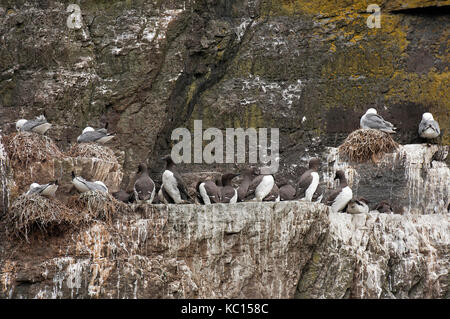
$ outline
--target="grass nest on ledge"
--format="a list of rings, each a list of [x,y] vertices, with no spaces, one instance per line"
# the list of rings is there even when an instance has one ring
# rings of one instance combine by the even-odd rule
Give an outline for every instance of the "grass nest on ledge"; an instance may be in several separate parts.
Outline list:
[[[3,137],[3,143],[11,162],[15,164],[14,166],[26,167],[33,162],[43,162],[55,158],[59,158],[63,157],[63,154],[52,140],[48,137],[40,134],[29,132],[18,132]]]
[[[339,154],[354,162],[365,162],[371,159],[375,163],[386,153],[390,153],[398,148],[399,144],[395,142],[389,134],[375,129],[359,129],[349,134],[343,144],[338,147]]]
[[[9,210],[5,217],[6,225],[6,232],[8,236],[23,239],[29,242],[29,235],[36,232],[40,232],[45,235],[57,235],[69,228],[78,226],[84,221],[82,216],[61,203],[57,199],[44,197],[37,194],[32,195],[22,195],[15,200]]]
[[[81,194],[78,198],[72,198],[68,205],[71,209],[77,211],[81,214],[90,218],[104,221],[108,223],[111,223],[115,215],[126,212],[130,209],[128,205],[117,200],[110,194],[99,191],[90,191]]]
[[[100,145],[96,143],[76,143],[71,146],[67,153],[67,156],[74,157],[91,158],[95,158],[99,159],[103,161],[118,163],[117,159],[113,151],[108,147]]]

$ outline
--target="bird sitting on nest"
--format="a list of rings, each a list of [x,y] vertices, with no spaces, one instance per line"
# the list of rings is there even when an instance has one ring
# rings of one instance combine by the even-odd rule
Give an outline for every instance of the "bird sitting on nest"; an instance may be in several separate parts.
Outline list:
[[[44,115],[41,115],[32,120],[21,119],[16,122],[16,127],[17,131],[25,131],[32,132],[44,135],[52,125],[52,124],[48,123]]]
[[[58,181],[56,180],[52,182],[49,182],[51,183],[41,185],[37,183],[33,183],[31,184],[29,189],[25,195],[30,195],[37,194],[48,197],[55,197],[56,190],[58,189]]]
[[[379,114],[378,116],[376,109],[372,108],[371,108],[366,111],[366,113],[361,117],[360,121],[360,125],[362,129],[374,129],[382,131],[386,133],[396,133],[395,131],[396,129],[393,124],[389,122],[384,120]]]
[[[107,132],[107,129],[108,123],[107,123],[104,128],[101,128],[96,130],[93,128],[89,126],[85,128],[80,136],[78,136],[77,141],[79,143],[87,143],[94,142],[102,144],[104,144],[111,140],[115,135],[112,134]]]
[[[103,192],[108,193],[108,189],[104,183],[100,181],[96,181],[92,182],[91,181],[87,181],[83,178],[79,176],[77,177],[73,171],[72,172],[72,182],[75,187],[78,191],[82,193],[90,191],[99,191]]]

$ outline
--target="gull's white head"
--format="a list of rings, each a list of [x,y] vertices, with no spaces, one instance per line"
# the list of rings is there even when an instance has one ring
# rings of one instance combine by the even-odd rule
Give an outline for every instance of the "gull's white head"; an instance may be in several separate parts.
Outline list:
[[[89,127],[87,127],[82,131],[82,135],[83,134],[90,131],[95,131],[93,128],[88,126]]]
[[[32,189],[41,186],[37,183],[33,183],[31,184],[29,189],[31,190]]]
[[[16,129],[18,132],[27,121],[26,119],[21,119],[17,121],[16,124]]]
[[[377,112],[375,108],[369,108],[366,112],[366,114],[377,114]]]
[[[427,112],[423,114],[422,119],[422,120],[426,121],[430,120],[434,120],[432,114]]]

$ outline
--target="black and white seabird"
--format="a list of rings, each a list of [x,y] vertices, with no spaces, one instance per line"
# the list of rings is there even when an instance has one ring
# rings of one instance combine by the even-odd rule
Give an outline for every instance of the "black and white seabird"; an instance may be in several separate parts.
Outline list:
[[[309,169],[302,174],[298,182],[297,187],[297,192],[295,197],[298,199],[303,199],[307,201],[312,201],[315,192],[319,184],[320,178],[318,172],[320,165],[320,160],[317,158],[312,158],[309,162]]]
[[[77,142],[80,143],[87,143],[94,142],[102,144],[104,144],[111,140],[115,135],[111,134],[107,132],[107,125],[103,128],[99,128],[101,129],[94,130],[94,128],[88,126],[83,130],[81,135],[77,137]]]
[[[135,199],[137,203],[144,203],[151,204],[155,196],[155,184],[148,174],[148,169],[146,164],[141,163],[138,168],[137,176],[138,176],[134,184],[133,190]]]
[[[366,199],[362,198],[358,198],[358,199],[351,199],[347,206],[346,212],[350,214],[354,214],[367,213],[369,212],[368,202]]]
[[[21,119],[16,122],[16,127],[17,131],[26,131],[38,133],[43,135],[44,134],[49,130],[52,125],[53,124],[48,123],[44,115],[41,115],[32,120]]]
[[[48,197],[55,197],[55,194],[58,187],[58,181],[56,180],[52,182],[49,182],[51,183],[41,185],[37,183],[33,183],[31,184],[29,189],[26,194],[26,195],[30,195],[37,194]]]
[[[233,187],[231,183],[233,178],[234,178],[240,174],[228,173],[227,173],[222,175],[221,182],[222,180],[222,185],[220,188],[221,199],[221,203],[229,203],[233,204],[237,202],[238,197],[237,190]]]
[[[296,191],[295,187],[285,181],[282,182],[277,184],[277,185],[279,189],[280,201],[290,201],[295,199]]]
[[[376,210],[380,213],[393,214],[393,209],[389,203],[385,201],[382,201],[375,207],[375,211]]]
[[[197,196],[201,204],[208,205],[221,202],[221,192],[220,188],[214,181],[210,180],[205,180],[207,181],[202,181],[198,182],[196,186]]]
[[[168,155],[162,158],[166,163],[166,167],[162,175],[162,186],[167,193],[173,200],[177,204],[188,202],[192,202],[192,199],[188,193],[185,184],[183,180],[177,171],[174,163],[170,155]]]
[[[432,114],[427,112],[423,114],[422,119],[419,125],[419,129],[418,130],[419,136],[425,139],[433,139],[439,137],[440,133],[440,130],[438,122],[434,120],[433,116]]]
[[[257,172],[255,168],[249,168],[244,170],[241,174],[243,177],[243,179],[237,190],[238,196],[238,202],[242,202],[246,198],[249,187],[253,179],[257,176]]]
[[[163,184],[162,183],[161,187],[158,192],[157,197],[160,203],[165,204],[173,204],[175,203],[173,199],[170,196],[165,189]]]
[[[275,183],[273,176],[271,174],[265,173],[266,168],[264,167],[256,171],[258,175],[253,179],[248,188],[246,199],[248,200],[253,199],[260,202],[271,192],[273,187]]]
[[[335,179],[339,179],[340,183],[338,187],[333,191],[330,194],[327,198],[326,203],[327,205],[331,206],[332,212],[336,213],[345,209],[345,208],[352,198],[353,194],[351,188],[348,186],[344,171],[343,170],[336,171]]]
[[[104,183],[100,181],[95,181],[93,182],[87,181],[83,178],[79,176],[77,177],[73,171],[72,172],[72,182],[78,191],[82,193],[90,191],[99,191],[103,192],[108,193],[108,189]]]
[[[280,198],[279,189],[275,182],[272,188],[268,195],[263,198],[263,201],[272,201],[279,202],[280,200]]]
[[[384,120],[379,114],[378,116],[376,109],[372,108],[371,108],[366,111],[366,113],[361,117],[360,122],[360,127],[363,129],[374,129],[382,131],[388,133],[396,133],[395,131],[396,129],[393,124],[389,122]]]

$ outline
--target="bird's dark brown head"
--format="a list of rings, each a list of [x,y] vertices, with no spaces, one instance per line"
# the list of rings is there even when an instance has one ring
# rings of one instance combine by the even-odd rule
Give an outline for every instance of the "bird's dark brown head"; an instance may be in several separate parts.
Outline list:
[[[320,165],[320,160],[317,158],[312,158],[309,162],[309,169],[312,169],[316,171],[319,169]]]
[[[140,165],[139,163],[138,169],[138,173],[147,173],[147,171],[148,169],[146,164],[145,163],[141,163]]]
[[[336,171],[336,174],[334,180],[339,179],[339,180],[341,184],[341,185],[345,183],[345,184],[347,183],[345,175],[345,172],[343,170],[340,170]]]

